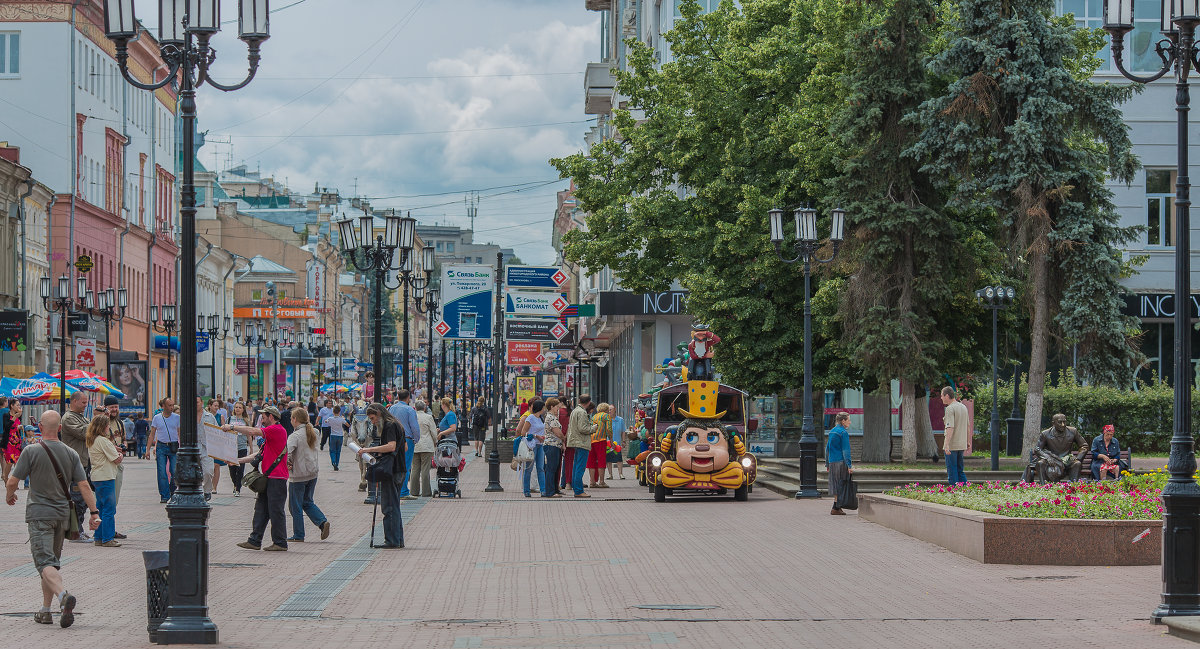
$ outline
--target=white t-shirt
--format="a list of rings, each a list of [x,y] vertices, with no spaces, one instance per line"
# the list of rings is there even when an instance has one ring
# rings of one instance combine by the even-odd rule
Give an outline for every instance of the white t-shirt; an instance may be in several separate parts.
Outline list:
[[[339,415],[329,415],[323,421],[323,425],[329,428],[331,436],[343,436],[345,433],[345,426],[346,420]]]

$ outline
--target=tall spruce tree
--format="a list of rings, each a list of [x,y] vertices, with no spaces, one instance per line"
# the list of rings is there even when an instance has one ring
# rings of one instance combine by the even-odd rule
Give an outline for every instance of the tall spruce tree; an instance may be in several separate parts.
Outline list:
[[[917,389],[945,373],[979,366],[983,361],[973,337],[978,321],[969,288],[977,274],[976,249],[966,245],[972,225],[946,207],[947,189],[938,186],[922,166],[924,160],[903,154],[921,138],[921,125],[905,118],[931,96],[932,88],[925,69],[931,40],[936,35],[938,0],[894,0],[864,5],[865,23],[845,43],[846,70],[843,76],[848,95],[830,130],[839,143],[838,175],[829,182],[834,198],[845,205],[852,219],[845,254],[849,272],[840,312],[846,349],[851,349],[876,386],[886,389],[892,378],[902,381],[904,461],[938,453],[928,426],[918,426],[919,417],[928,418],[925,399],[918,402]],[[925,433],[918,446],[918,430]],[[872,445],[865,439],[864,452]]]
[[[956,5],[946,48],[931,61],[929,71],[949,81],[945,92],[923,104],[918,117],[926,132],[908,154],[929,162],[922,168],[954,191],[951,206],[964,211],[991,211],[997,219],[999,239],[1011,250],[1013,266],[1026,280],[1019,301],[1031,314],[1031,356],[1023,450],[1028,455],[1040,428],[1047,357],[1053,336],[1080,348],[1078,373],[1094,382],[1116,383],[1133,353],[1125,334],[1132,323],[1120,314],[1119,245],[1133,238],[1134,230],[1121,228],[1105,182],[1106,174],[1128,184],[1138,169],[1119,107],[1131,94],[1129,87],[1091,82],[1090,75],[1096,64],[1097,34],[1078,29],[1070,18],[1054,18],[1052,0],[960,0]]]

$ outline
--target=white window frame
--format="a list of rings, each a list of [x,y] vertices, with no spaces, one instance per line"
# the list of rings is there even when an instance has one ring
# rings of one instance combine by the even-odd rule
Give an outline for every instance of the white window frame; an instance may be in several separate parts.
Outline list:
[[[1145,168],[1146,222],[1147,226],[1146,237],[1146,244],[1147,248],[1164,249],[1174,249],[1174,239],[1175,233],[1173,227],[1175,204],[1174,182],[1175,168]],[[1149,179],[1150,173],[1168,173],[1168,192],[1149,192]],[[1151,232],[1149,226],[1151,219],[1157,220],[1158,228],[1158,243],[1150,242]],[[1158,201],[1157,215],[1151,213],[1151,201]]]
[[[3,65],[0,69],[0,79],[20,79],[20,71],[21,31],[6,30],[0,32],[0,56],[3,60]],[[12,64],[12,52],[11,39],[15,37],[16,41],[17,62],[15,71],[9,71]]]

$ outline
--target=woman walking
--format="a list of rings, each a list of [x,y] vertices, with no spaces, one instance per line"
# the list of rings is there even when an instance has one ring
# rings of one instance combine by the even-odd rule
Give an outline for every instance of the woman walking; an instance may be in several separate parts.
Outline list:
[[[605,479],[605,470],[607,466],[607,445],[612,435],[612,418],[610,414],[611,405],[601,402],[596,409],[596,414],[591,418],[597,427],[591,438],[591,447],[586,466],[590,469],[592,478],[590,488],[608,488]]]
[[[293,526],[293,535],[287,541],[304,542],[305,536],[303,519],[305,514],[321,531],[321,540],[325,539],[329,536],[330,523],[314,501],[315,489],[319,473],[318,458],[318,433],[310,423],[307,410],[297,407],[290,412],[295,431],[287,439],[287,458],[289,473],[289,505]],[[336,446],[340,449],[341,438]]]
[[[213,479],[216,467],[213,459],[207,454],[207,425],[220,428],[215,415],[217,409],[214,400],[210,399],[207,407],[202,406],[202,398],[196,397],[196,403],[198,418],[197,438],[199,449],[201,466],[203,474],[203,487],[205,500],[210,500],[214,485]]]
[[[124,458],[108,437],[109,417],[103,413],[95,416],[88,426],[85,439],[91,464],[91,478],[95,488],[96,500],[101,522],[95,534],[94,544],[101,547],[120,547],[120,543],[115,539],[116,487],[118,467]]]
[[[565,435],[560,422],[559,415],[562,405],[557,398],[551,398],[546,401],[544,419],[544,442],[540,449],[544,459],[542,489],[542,497],[561,497],[559,486],[559,473],[561,465],[563,447],[565,442]]]
[[[243,427],[247,426],[247,412],[245,403],[238,401],[233,406],[228,424]],[[240,464],[229,464],[230,477],[233,484],[235,497],[240,497],[244,472],[244,467]],[[249,439],[245,434],[235,433],[238,458],[246,457],[249,452]]]
[[[414,404],[420,431],[420,438],[414,448],[412,464],[409,468],[409,494],[429,497],[433,496],[429,474],[433,455],[435,451],[436,424],[431,416],[427,412],[427,405],[423,400],[417,399]]]
[[[472,437],[474,444],[476,457],[481,457],[486,436],[487,428],[490,417],[483,397],[479,397],[476,402],[475,406],[471,411],[468,420],[470,422]]]

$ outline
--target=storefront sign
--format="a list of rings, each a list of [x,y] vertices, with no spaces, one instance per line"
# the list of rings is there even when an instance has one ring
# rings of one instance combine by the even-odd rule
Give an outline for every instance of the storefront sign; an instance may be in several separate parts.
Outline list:
[[[1120,312],[1125,315],[1131,315],[1142,320],[1166,320],[1173,319],[1175,315],[1175,300],[1173,294],[1155,294],[1135,294],[1123,296],[1124,300],[1124,305]],[[1190,318],[1194,321],[1200,318],[1200,295],[1190,294]]]
[[[319,313],[314,308],[279,306],[275,310],[275,317],[282,319],[315,319]],[[234,307],[233,317],[241,319],[269,319],[273,316],[271,307]]]
[[[504,334],[506,340],[513,341],[544,342],[556,343],[570,331],[557,320],[506,320]]]
[[[0,311],[0,351],[24,351],[27,347],[27,330],[28,312],[21,310],[14,310],[10,311]]]
[[[557,317],[565,308],[569,306],[569,302],[561,295],[551,292],[514,291],[510,290],[505,293],[505,314],[523,317],[535,317],[544,316]]]
[[[494,293],[494,268],[484,265],[455,264],[443,266],[441,281],[441,294],[442,298],[441,319],[434,327],[443,339],[478,340],[489,340],[493,335]]]
[[[569,279],[569,275],[556,266],[547,267],[514,265],[505,267],[505,283],[506,287],[520,288],[557,289],[564,285]]]
[[[236,360],[234,373],[240,375],[253,374],[257,374],[257,359],[253,357],[238,357]]]
[[[617,315],[650,316],[663,315],[686,315],[686,301],[687,293],[683,291],[671,291],[639,294],[622,291],[601,291],[598,296],[598,312],[600,316]]]
[[[538,365],[545,359],[542,355],[542,344],[537,342],[509,341],[507,343],[507,356],[506,354],[507,365],[514,366],[527,366]]]

